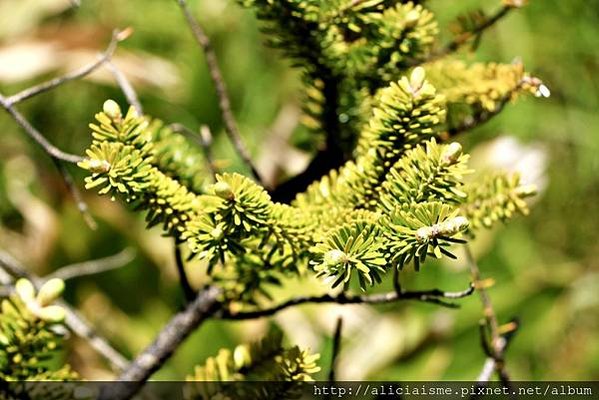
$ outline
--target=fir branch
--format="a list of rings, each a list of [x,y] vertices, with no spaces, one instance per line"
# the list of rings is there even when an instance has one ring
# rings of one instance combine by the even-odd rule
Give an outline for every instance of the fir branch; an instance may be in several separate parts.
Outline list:
[[[127,359],[109,344],[107,340],[99,335],[95,331],[83,317],[69,305],[63,301],[57,301],[56,304],[62,307],[65,311],[65,323],[70,330],[80,337],[84,339],[117,370],[123,370],[127,367],[128,363]],[[45,280],[30,272],[9,254],[0,249],[0,268],[14,278],[25,278],[32,282],[37,289],[41,287]]]
[[[453,303],[443,301],[443,299],[460,299],[471,295],[474,291],[474,286],[471,284],[468,289],[457,292],[446,292],[439,289],[435,289],[422,291],[402,291],[398,293],[394,291],[380,294],[362,295],[349,295],[342,292],[336,295],[329,294],[312,296],[301,296],[290,299],[282,303],[272,307],[253,311],[243,311],[233,313],[227,310],[221,311],[220,318],[234,320],[239,320],[252,319],[271,316],[287,308],[303,304],[312,303],[316,304],[329,303],[333,303],[342,305],[349,304],[383,304],[406,300],[411,300],[436,304],[450,308],[458,308],[459,306]]]
[[[226,86],[217,59],[216,54],[213,48],[210,40],[197,20],[191,12],[185,0],[176,0],[180,7],[196,41],[203,51],[205,56],[210,75],[215,86],[218,102],[226,132],[236,151],[243,161],[250,169],[252,174],[257,181],[262,184],[261,178],[251,158],[250,153],[242,139],[235,119],[231,109],[231,105]]]
[[[479,110],[472,116],[466,119],[460,124],[456,126],[452,126],[440,135],[442,139],[447,140],[462,133],[476,128],[484,124],[500,114],[517,93],[524,89],[533,90],[537,97],[550,97],[549,89],[543,84],[541,80],[535,77],[528,76],[524,76],[514,88],[513,88],[500,99],[496,103],[495,107],[491,110],[483,108]]]
[[[110,256],[94,260],[86,261],[65,266],[53,272],[44,278],[46,280],[54,278],[58,278],[66,281],[67,280],[84,276],[93,275],[119,268],[132,261],[135,255],[135,251],[130,248],[126,248],[118,253]]]

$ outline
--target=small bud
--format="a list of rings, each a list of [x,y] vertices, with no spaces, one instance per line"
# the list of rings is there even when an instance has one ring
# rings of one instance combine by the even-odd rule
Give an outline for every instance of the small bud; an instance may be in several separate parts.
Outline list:
[[[28,279],[22,278],[16,282],[15,286],[15,290],[18,296],[26,303],[33,301],[35,297],[35,289],[32,283]]]
[[[442,235],[452,236],[466,229],[469,225],[468,219],[462,216],[459,216],[448,220],[440,224],[440,230],[439,230]]]
[[[422,88],[423,85],[425,80],[425,72],[424,68],[420,67],[416,67],[412,72],[410,78],[410,84],[412,88],[415,92]]]
[[[109,171],[111,167],[111,165],[107,160],[90,159],[84,167],[88,167],[86,168],[93,173],[105,173]]]
[[[420,242],[424,242],[431,239],[434,235],[434,230],[433,228],[429,226],[419,228],[416,232],[416,239]]]
[[[235,196],[230,185],[226,182],[222,181],[218,181],[213,187],[214,193],[219,197],[226,200],[232,200],[236,197]]]
[[[323,260],[325,265],[330,266],[334,266],[340,264],[345,263],[349,260],[348,259],[347,255],[342,251],[337,249],[333,249],[325,253]]]
[[[62,322],[65,317],[65,311],[62,307],[55,305],[44,307],[37,311],[37,315],[41,320],[52,323]]]
[[[109,99],[104,102],[103,107],[103,112],[109,117],[113,120],[116,120],[121,118],[122,117],[122,113],[119,105],[113,100]]]
[[[63,279],[54,278],[49,280],[43,284],[39,291],[36,299],[38,303],[42,308],[50,304],[58,298],[63,293],[65,286]]]
[[[536,96],[539,97],[548,98],[551,96],[551,92],[549,88],[545,85],[544,84],[540,84],[537,89]]]
[[[214,228],[210,233],[210,234],[214,239],[219,240],[223,238],[223,231],[222,229],[217,227],[218,228]]]
[[[251,356],[247,346],[241,345],[234,348],[233,356],[234,362],[236,369],[240,369],[250,364],[251,362]]]
[[[406,14],[405,19],[405,26],[409,28],[415,27],[420,17],[420,14],[418,10],[414,9],[413,9]]]
[[[452,165],[458,160],[462,153],[462,147],[458,142],[453,142],[445,147],[441,157],[442,162],[447,165]]]

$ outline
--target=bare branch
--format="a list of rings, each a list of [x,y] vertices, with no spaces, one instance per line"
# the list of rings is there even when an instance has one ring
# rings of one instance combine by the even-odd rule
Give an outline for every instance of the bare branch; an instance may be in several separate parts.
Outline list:
[[[333,338],[333,342],[331,360],[331,366],[329,371],[328,380],[330,382],[336,382],[336,365],[338,356],[340,351],[341,339],[341,335],[343,323],[343,317],[338,317]]]
[[[470,295],[474,292],[474,285],[471,284],[468,289],[458,292],[447,292],[437,289],[422,291],[412,291],[390,292],[381,294],[363,295],[348,295],[343,292],[337,295],[328,294],[316,296],[302,296],[290,299],[278,305],[268,308],[252,311],[239,312],[233,313],[227,310],[220,311],[220,318],[225,319],[237,320],[252,319],[270,316],[284,309],[295,306],[308,303],[314,303],[318,304],[327,303],[334,303],[342,305],[349,304],[378,304],[391,303],[406,300],[412,300],[436,304],[450,308],[459,308],[457,304],[444,301],[442,299],[458,299],[466,297]]]
[[[129,104],[134,107],[139,115],[143,115],[143,109],[136,92],[131,84],[125,75],[110,60],[106,61],[106,66],[112,74],[116,82],[125,96]]]
[[[254,177],[258,183],[263,184],[262,180],[251,158],[250,153],[242,139],[235,119],[231,109],[231,105],[224,80],[214,51],[210,40],[197,20],[192,14],[185,0],[177,0],[196,41],[204,52],[210,75],[215,86],[218,102],[226,132],[235,149],[243,161],[250,169]]]
[[[177,270],[179,276],[179,280],[186,302],[189,303],[193,301],[196,297],[196,293],[189,282],[185,269],[185,267],[181,251],[179,245],[175,240],[174,247],[174,253]]]
[[[193,302],[188,305],[186,309],[175,315],[170,321],[159,333],[153,343],[144,350],[118,378],[119,382],[106,384],[101,389],[99,400],[121,400],[128,399],[138,392],[153,373],[159,369],[187,337],[207,319],[215,314],[220,306],[217,300],[220,291],[214,287],[208,287],[200,292]]]
[[[97,229],[97,224],[95,220],[89,211],[88,204],[84,201],[80,192],[74,181],[73,177],[66,167],[62,163],[62,162],[54,158],[51,159],[59,171],[79,211],[88,227],[93,230]]]
[[[464,246],[474,285],[480,296],[483,307],[483,314],[486,322],[485,326],[488,327],[490,334],[490,346],[483,346],[483,348],[493,361],[495,371],[501,381],[505,386],[509,386],[510,382],[509,374],[506,369],[503,356],[506,345],[506,339],[500,333],[498,320],[496,315],[490,298],[484,286],[481,282],[481,275],[480,270],[467,243]],[[486,362],[484,367],[489,368],[491,362]],[[485,376],[485,368],[481,374],[484,379]],[[484,335],[480,340],[485,340]]]
[[[5,99],[6,103],[10,106],[55,88],[65,83],[85,77],[97,69],[110,60],[114,52],[119,41],[123,40],[128,36],[129,32],[128,30],[119,31],[115,30],[112,35],[112,38],[106,50],[100,54],[97,60],[78,69],[32,87],[26,89]]]
[[[511,5],[503,5],[499,10],[494,13],[491,17],[487,18],[471,30],[463,33],[459,35],[441,49],[431,54],[424,62],[431,62],[453,53],[460,49],[464,45],[470,41],[471,39],[479,36],[486,30],[494,25],[508,14],[513,9],[518,7]],[[414,66],[423,63],[422,59],[414,62]]]
[[[36,129],[26,120],[24,116],[15,109],[12,105],[8,103],[6,98],[0,93],[0,106],[6,110],[23,130],[35,141],[52,157],[56,159],[71,163],[77,163],[83,160],[84,158],[80,156],[64,152],[53,145]]]
[[[44,278],[45,280],[53,278],[57,278],[65,280],[101,273],[122,267],[131,261],[135,255],[135,251],[129,247],[120,252],[111,256],[69,265],[63,267],[52,273]]]
[[[97,334],[94,330],[71,306],[63,301],[56,302],[65,309],[66,314],[65,323],[69,328],[73,332],[84,339],[116,369],[121,370],[125,369],[128,365],[128,360],[115,349],[103,338]],[[0,250],[0,267],[14,278],[25,278],[31,281],[38,290],[45,280],[28,271],[16,260],[12,256],[5,252]]]

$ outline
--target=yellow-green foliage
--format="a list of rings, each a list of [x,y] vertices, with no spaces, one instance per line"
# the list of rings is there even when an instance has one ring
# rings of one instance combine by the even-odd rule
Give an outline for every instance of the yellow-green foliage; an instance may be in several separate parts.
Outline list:
[[[319,358],[319,354],[312,354],[296,346],[290,347],[284,347],[282,343],[283,338],[281,331],[274,329],[264,338],[256,343],[239,345],[232,351],[222,348],[216,356],[208,358],[204,365],[196,367],[193,375],[187,377],[188,383],[185,388],[185,396],[186,400],[233,399],[240,399],[273,400],[293,398],[293,393],[298,393],[298,383],[312,380],[311,375],[321,369],[315,364]],[[246,384],[236,384],[232,382],[249,382]]]
[[[238,173],[218,175],[215,185],[205,185],[199,150],[183,146],[181,137],[131,110],[123,116],[118,105],[109,99],[91,126],[94,140],[81,166],[92,173],[86,180],[86,188],[100,187],[100,193],[120,198],[146,212],[149,226],[161,224],[166,233],[187,244],[192,255],[207,261],[209,275],[223,286],[229,299],[253,303],[261,296],[268,296],[267,284],[278,284],[283,276],[297,276],[311,270],[336,285],[348,285],[354,275],[363,289],[379,282],[388,270],[413,262],[417,268],[429,257],[453,256],[448,249],[454,242],[463,243],[462,233],[510,217],[515,211],[526,212],[524,198],[531,192],[506,175],[499,174],[492,183],[465,185],[468,158],[458,143],[441,143],[436,139],[459,118],[483,110],[492,111],[521,91],[534,91],[535,84],[519,64],[468,64],[445,58],[428,63],[435,49],[437,26],[432,14],[420,5],[395,1],[375,0],[360,2],[301,0],[246,0],[241,3],[255,10],[271,42],[303,68],[309,100],[306,104],[307,115],[328,134],[327,142],[346,143],[353,158],[297,195],[291,205],[274,203],[265,189]],[[422,62],[424,67],[411,67]]]
[[[422,5],[410,1],[380,0],[357,1],[331,0],[324,2],[316,0],[240,0],[241,4],[255,11],[266,35],[268,44],[281,50],[302,70],[305,85],[304,122],[309,128],[335,138],[348,156],[368,122],[378,92],[408,73],[414,65],[425,64],[431,82],[446,98],[451,112],[450,125],[460,125],[460,121],[467,120],[473,110],[454,110],[454,105],[466,104],[474,108],[481,107],[490,110],[505,97],[510,98],[518,92],[537,89],[522,83],[526,75],[521,64],[478,63],[470,66],[449,56],[438,59],[436,52],[441,45],[438,26],[433,14]],[[476,27],[476,23],[471,27],[463,27],[462,35]]]
[[[466,164],[468,158],[458,143],[442,144],[433,139],[445,113],[443,98],[426,79],[423,68],[416,68],[409,77],[404,77],[381,93],[369,126],[363,135],[356,151],[357,158],[315,183],[291,205],[274,203],[264,189],[249,179],[238,174],[221,174],[205,194],[197,194],[177,178],[177,163],[169,159],[169,176],[161,170],[162,163],[146,118],[138,116],[132,110],[123,118],[119,109],[110,117],[110,101],[96,117],[100,125],[92,125],[95,139],[88,153],[89,158],[79,164],[93,173],[86,180],[88,188],[103,187],[99,192],[120,196],[140,210],[146,210],[149,225],[162,224],[165,232],[186,243],[192,253],[209,262],[209,272],[215,279],[224,283],[231,298],[254,303],[258,294],[267,295],[264,284],[277,284],[282,276],[302,273],[310,265],[318,275],[329,276],[333,285],[348,284],[355,274],[362,288],[376,284],[390,267],[401,267],[412,260],[417,268],[428,257],[453,256],[447,249],[468,226],[467,217],[474,217],[473,231],[483,218],[504,219],[516,210],[523,211],[521,196],[526,195],[515,184],[510,202],[497,200],[473,201],[473,197],[482,197],[481,190],[464,187],[463,178],[469,171]],[[486,189],[487,198],[500,194],[501,185]]]
[[[36,294],[33,284],[25,279],[20,279],[15,286],[15,293],[11,294],[9,298],[2,300],[0,318],[0,381],[42,380],[69,380],[76,379],[77,375],[66,365],[58,369],[52,368],[52,360],[61,343],[62,338],[59,332],[65,328],[60,324],[64,320],[65,313],[62,307],[51,304],[61,295],[65,283],[58,279],[52,279],[46,282]]]

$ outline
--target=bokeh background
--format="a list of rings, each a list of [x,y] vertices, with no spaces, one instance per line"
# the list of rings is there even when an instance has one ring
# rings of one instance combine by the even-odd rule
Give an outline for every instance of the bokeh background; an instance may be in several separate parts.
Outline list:
[[[529,216],[480,234],[473,244],[483,275],[496,281],[489,293],[502,323],[518,316],[522,326],[509,348],[506,364],[514,379],[599,379],[599,78],[599,0],[531,0],[527,8],[514,12],[485,35],[476,53],[464,55],[467,59],[509,62],[518,56],[535,76],[541,77],[552,92],[550,99],[521,99],[489,123],[458,138],[474,155],[474,164],[521,169],[526,179],[542,187]],[[114,254],[128,247],[136,256],[122,268],[92,277],[69,280],[66,295],[118,348],[131,357],[140,351],[183,303],[176,275],[171,239],[161,237],[159,229],[145,230],[143,217],[91,192],[83,193],[99,226],[94,232],[84,223],[52,162],[4,113],[0,111],[0,246],[42,276],[65,265]],[[195,44],[174,0],[83,0],[80,8],[72,8],[69,0],[0,0],[0,92],[6,95],[89,62],[107,45],[113,28],[133,27],[134,34],[120,45],[114,60],[134,84],[148,114],[197,129],[202,123],[212,128],[219,165],[229,170],[245,171],[223,134],[215,94],[201,53]],[[328,369],[335,319],[343,314],[345,328],[338,377],[342,379],[416,380],[423,379],[476,379],[485,359],[479,344],[478,324],[483,312],[477,295],[463,300],[460,310],[447,310],[428,305],[405,303],[376,308],[364,306],[307,306],[282,312],[273,320],[285,330],[288,339],[322,353],[323,378]],[[266,48],[253,15],[230,0],[191,1],[191,6],[212,39],[230,92],[236,117],[261,171],[272,181],[302,169],[308,159],[306,133],[298,124],[300,89],[298,74],[276,51]],[[79,155],[91,140],[87,125],[107,97],[126,103],[107,70],[101,70],[86,79],[70,83],[17,106],[56,146]],[[265,333],[269,320],[246,322],[210,322],[193,335],[157,375],[156,379],[181,379],[220,347],[228,347]],[[405,272],[405,287],[423,289],[433,287],[458,290],[466,286],[470,276],[463,262],[429,264],[418,274]],[[98,379],[111,377],[102,359],[81,340],[69,339],[65,356],[85,378]],[[436,12],[445,32],[456,15],[473,8],[494,9],[499,1],[430,1],[428,6]],[[288,282],[288,286],[275,292],[277,298],[326,289],[316,281]],[[195,285],[203,283],[202,267],[192,262],[187,267]],[[74,167],[70,168],[81,188],[84,175]]]

